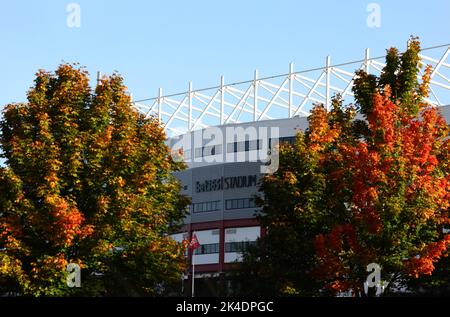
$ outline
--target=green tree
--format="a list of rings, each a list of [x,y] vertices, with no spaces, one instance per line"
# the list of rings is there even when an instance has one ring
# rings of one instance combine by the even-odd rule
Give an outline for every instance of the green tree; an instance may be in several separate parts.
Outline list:
[[[436,262],[445,255],[450,242],[450,235],[443,233],[443,227],[449,223],[450,179],[450,151],[449,128],[438,110],[425,102],[432,68],[427,67],[420,83],[418,82],[420,45],[416,38],[411,38],[407,51],[400,55],[396,49],[388,50],[385,67],[379,77],[361,71],[357,72],[354,88],[356,107],[345,107],[337,96],[329,112],[319,105],[312,110],[307,131],[298,135],[294,146],[282,146],[280,150],[280,168],[275,174],[265,177],[261,189],[264,195],[260,203],[263,208],[261,222],[267,229],[267,234],[247,253],[242,276],[251,276],[260,284],[266,285],[265,291],[277,294],[311,294],[348,291],[361,296],[374,295],[374,287],[365,292],[364,283],[367,278],[367,264],[378,263],[382,270],[382,279],[388,283],[385,292],[389,292],[396,283],[432,274]],[[355,119],[358,112],[363,120]]]
[[[165,142],[166,135],[156,118],[145,118],[134,110],[121,77],[116,74],[102,79],[93,92],[89,86],[88,72],[78,66],[65,64],[60,66],[55,73],[40,71],[36,74],[35,84],[28,93],[28,103],[10,104],[5,107],[1,124],[0,146],[7,165],[0,168],[0,291],[37,296],[94,295],[156,295],[160,287],[180,280],[185,264],[182,246],[168,236],[184,216],[188,199],[179,194],[180,185],[171,173],[183,169],[183,165],[174,161]],[[81,288],[70,288],[66,285],[67,263],[77,263],[82,267]]]

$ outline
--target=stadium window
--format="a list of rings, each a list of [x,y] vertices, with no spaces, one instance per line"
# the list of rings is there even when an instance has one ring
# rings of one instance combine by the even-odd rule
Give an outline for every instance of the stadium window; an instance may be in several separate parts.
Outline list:
[[[207,201],[209,202],[205,202],[193,203],[193,212],[196,213],[206,212],[217,211],[219,210],[219,201]]]
[[[294,145],[295,143],[295,136],[292,136],[288,137],[282,137],[278,138],[278,143],[280,144],[284,143],[285,145],[286,143],[289,144]],[[272,147],[273,142],[274,143],[272,138],[270,138],[268,144],[269,149],[273,148]]]
[[[257,244],[256,243],[256,241],[241,241],[239,242],[229,242],[225,243],[225,251],[226,253],[237,252],[244,252],[249,246]]]
[[[246,151],[252,151],[261,149],[262,140],[258,139],[259,140],[245,141],[248,142],[248,148],[246,142]]]
[[[208,156],[212,156],[217,155],[222,153],[222,149],[221,145],[216,145],[212,146],[208,146],[203,148],[203,157]],[[231,152],[229,149],[231,148],[229,147],[231,143],[229,143],[227,148],[228,148],[227,152]]]
[[[253,140],[251,141],[247,140],[242,142],[238,142],[228,143],[227,146],[227,153],[234,153],[246,151],[245,152],[256,150],[260,150],[262,147],[262,140],[258,139],[259,140]],[[269,141],[269,149],[270,147],[270,139]]]
[[[242,199],[230,199],[225,201],[225,208],[226,210],[235,209],[241,209],[252,208],[256,207],[256,205],[253,198],[244,198]]]
[[[199,248],[195,249],[194,253],[197,255],[212,254],[219,253],[219,243],[215,243],[213,244],[202,244]]]
[[[241,152],[245,151],[245,142],[237,142],[236,151],[234,152]]]

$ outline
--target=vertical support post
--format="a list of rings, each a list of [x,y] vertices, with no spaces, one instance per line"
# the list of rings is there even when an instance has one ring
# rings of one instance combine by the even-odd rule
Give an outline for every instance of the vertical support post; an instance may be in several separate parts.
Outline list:
[[[195,262],[195,249],[193,249],[192,252],[192,275],[191,292],[191,296],[194,297],[195,295]]]
[[[188,131],[191,131],[192,113],[192,81],[189,82],[188,100]]]
[[[224,77],[222,74],[221,78],[220,87],[221,95],[220,112],[220,123],[221,125],[224,124],[224,98],[225,94],[224,87]]]
[[[369,48],[366,48],[365,50],[365,54],[364,71],[367,73],[369,73]]]
[[[224,220],[222,220],[221,222],[220,220],[219,231],[219,282],[220,288],[221,290],[225,290],[225,283],[224,276],[225,278],[224,267],[224,261],[225,249],[224,244],[225,246],[225,235]],[[226,296],[229,295],[224,292],[222,292],[218,295],[221,296]]]
[[[158,120],[161,121],[161,112],[162,96],[162,88],[159,88],[158,95]]]
[[[253,81],[254,89],[254,96],[253,94],[254,100],[253,117],[253,121],[256,121],[257,119],[258,98],[258,70],[256,69],[254,73],[254,83]]]
[[[99,71],[97,71],[97,86],[100,85],[101,81],[101,72]]]
[[[288,118],[291,118],[292,114],[293,98],[293,75],[294,77],[293,70],[293,65],[292,61],[289,65],[289,89],[288,108]]]
[[[330,65],[331,61],[330,56],[327,56],[326,61],[326,96],[325,107],[328,112],[330,109],[330,80],[331,70]]]

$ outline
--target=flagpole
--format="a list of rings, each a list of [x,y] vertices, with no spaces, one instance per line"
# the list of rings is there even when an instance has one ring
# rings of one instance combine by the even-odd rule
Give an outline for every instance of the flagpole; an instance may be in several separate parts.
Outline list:
[[[194,293],[195,287],[194,289],[195,275],[195,250],[197,249],[193,249],[192,252],[192,283],[191,288],[192,286],[191,293],[192,297],[194,297]]]

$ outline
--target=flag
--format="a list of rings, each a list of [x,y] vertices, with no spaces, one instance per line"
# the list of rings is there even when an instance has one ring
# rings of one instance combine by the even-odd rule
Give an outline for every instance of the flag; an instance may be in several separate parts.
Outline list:
[[[190,250],[194,250],[200,247],[201,246],[199,242],[195,233],[194,233],[191,240],[189,244],[189,248]]]

